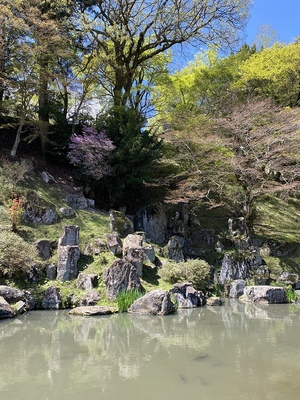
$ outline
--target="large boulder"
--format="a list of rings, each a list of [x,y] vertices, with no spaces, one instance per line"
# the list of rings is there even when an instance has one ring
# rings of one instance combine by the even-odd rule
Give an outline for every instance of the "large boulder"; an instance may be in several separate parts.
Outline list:
[[[70,315],[88,316],[101,315],[106,315],[114,313],[118,312],[117,311],[117,309],[113,307],[97,306],[81,306],[75,308],[70,311],[69,312]]]
[[[295,288],[298,289],[300,288],[300,279],[298,274],[289,272],[287,271],[282,271],[277,280],[277,281],[286,285],[290,285]]]
[[[79,236],[79,226],[65,226],[62,234],[59,240],[58,247],[58,261],[57,276],[57,280],[65,281],[70,280],[76,278],[78,274],[77,265],[80,255],[80,251],[78,246]]]
[[[105,269],[103,274],[103,278],[106,286],[106,296],[112,299],[116,299],[119,293],[124,290],[140,290],[141,286],[140,280],[137,269],[135,266],[122,259],[116,259],[110,267]]]
[[[130,313],[145,314],[160,315],[164,315],[174,313],[176,309],[174,304],[171,299],[170,293],[164,290],[159,289],[149,292],[142,297],[136,300],[131,306],[128,311]]]
[[[36,248],[38,255],[41,259],[46,260],[50,258],[51,256],[51,244],[50,240],[46,239],[42,239],[35,241],[34,244]]]
[[[0,296],[0,319],[11,318],[12,318],[16,315],[15,314],[13,307],[3,298],[5,297]]]
[[[234,280],[230,285],[230,290],[229,297],[232,298],[237,298],[243,295],[245,287],[246,287],[246,281],[241,279],[239,280]]]
[[[212,297],[207,298],[206,303],[207,306],[220,306],[222,305],[222,301],[220,297],[216,296],[212,296]]]
[[[66,197],[66,201],[67,203],[71,208],[80,210],[85,209],[88,207],[87,199],[82,195],[80,194],[70,194]]]
[[[24,208],[24,215],[23,217],[25,221],[36,225],[39,224],[50,225],[55,223],[59,221],[59,217],[53,204],[44,200],[38,193],[32,190],[27,192],[26,196],[26,200]]]
[[[171,260],[173,260],[178,263],[184,261],[184,251],[183,253],[184,238],[179,236],[172,236],[169,240],[167,245],[168,257]]]
[[[81,305],[79,306],[91,306],[95,305],[99,302],[101,298],[100,294],[97,290],[93,289],[95,290],[90,290],[85,293],[82,298],[79,304]]]
[[[197,291],[193,286],[192,283],[176,283],[173,287],[169,292],[176,298],[178,304],[178,308],[188,308],[199,307],[205,304],[206,300],[204,295],[201,291]]]
[[[9,304],[13,304],[21,300],[24,300],[25,294],[24,292],[18,289],[10,287],[11,286],[1,285],[0,286],[0,296],[4,298]]]
[[[106,244],[109,250],[112,254],[116,256],[120,256],[122,253],[122,241],[120,238],[119,234],[117,232],[113,232],[111,233],[106,233],[105,236]]]
[[[262,259],[260,256],[254,255],[250,257],[246,257],[241,253],[236,253],[232,254],[226,253],[222,261],[221,269],[219,279],[219,283],[223,285],[234,280],[242,279],[244,280],[250,277],[252,271],[257,270],[262,264]]]
[[[97,286],[98,284],[98,278],[97,274],[87,274],[83,272],[80,272],[77,278],[77,288],[81,289],[82,290],[91,290]]]
[[[110,228],[112,232],[116,232],[122,237],[124,237],[133,232],[133,224],[131,220],[123,213],[120,211],[111,210],[109,215],[110,223]]]
[[[62,302],[60,292],[60,290],[53,285],[49,287],[48,287],[45,292],[42,301],[42,308],[50,310],[59,309]]]
[[[264,286],[247,286],[244,290],[244,295],[242,296],[242,300],[256,303],[257,302],[269,304],[283,303],[287,303],[287,298],[286,293],[283,287],[268,286],[266,285]]]

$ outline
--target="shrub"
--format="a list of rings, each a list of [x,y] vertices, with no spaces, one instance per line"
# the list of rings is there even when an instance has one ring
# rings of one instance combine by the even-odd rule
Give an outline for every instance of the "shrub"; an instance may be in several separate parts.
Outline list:
[[[117,297],[118,311],[121,312],[127,312],[129,308],[133,303],[136,300],[142,296],[142,293],[137,290],[122,290]]]
[[[29,274],[33,270],[37,263],[37,254],[36,250],[33,245],[26,242],[16,234],[12,232],[0,232],[0,276],[11,279],[10,278],[14,279],[23,278]]]
[[[162,268],[159,272],[160,276],[166,281],[172,283],[185,282],[187,281],[193,283],[193,286],[198,290],[206,291],[209,282],[210,272],[210,267],[206,261],[197,259],[192,259],[185,262],[176,263],[171,261],[164,264]]]
[[[12,230],[16,232],[18,226],[21,222],[23,213],[24,213],[23,205],[23,201],[21,197],[16,197],[11,200],[7,202],[7,211],[10,218]]]
[[[98,132],[95,128],[85,126],[82,131],[82,135],[73,134],[71,137],[71,142],[69,146],[70,150],[68,153],[68,158],[72,164],[79,167],[85,175],[89,176],[95,179],[99,179],[111,172],[111,169],[109,163],[110,152],[115,149],[115,147],[110,139],[106,135],[104,132]]]

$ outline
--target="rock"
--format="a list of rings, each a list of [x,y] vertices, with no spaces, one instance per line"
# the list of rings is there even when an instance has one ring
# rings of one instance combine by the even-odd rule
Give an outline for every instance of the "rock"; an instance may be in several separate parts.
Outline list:
[[[136,300],[131,306],[128,311],[130,313],[144,314],[159,315],[164,315],[176,312],[175,311],[175,306],[171,299],[170,293],[164,290],[158,289],[159,290],[154,290],[147,293],[142,297]]]
[[[141,247],[139,248],[129,248],[123,249],[123,259],[129,263],[136,267],[137,271],[139,277],[142,277],[143,273],[143,269],[144,255],[143,249]]]
[[[52,175],[45,171],[44,170],[41,174],[41,177],[44,182],[48,184],[49,183],[57,183],[53,176]]]
[[[84,254],[91,255],[98,255],[103,252],[106,252],[108,249],[108,247],[106,243],[102,240],[98,238],[96,239],[95,239],[87,245],[84,251]],[[121,245],[119,251],[121,255]]]
[[[176,299],[178,303],[178,308],[188,308],[199,307],[205,304],[206,302],[205,296],[204,296],[202,292],[198,291],[193,287],[192,283],[176,283],[169,291]]]
[[[76,278],[78,274],[77,265],[80,255],[80,251],[78,246],[79,238],[79,226],[65,226],[62,234],[59,240],[58,247],[58,261],[57,276],[57,280],[65,281],[70,280]]]
[[[45,239],[41,239],[36,241],[35,240],[34,244],[37,250],[37,252],[38,254],[41,259],[46,260],[50,258],[51,256],[51,243],[49,240]]]
[[[266,266],[262,266],[256,270],[255,273],[254,279],[255,283],[255,285],[268,285],[270,278],[270,271]]]
[[[213,296],[206,299],[206,305],[209,306],[220,306],[222,305],[222,301],[220,297]]]
[[[11,318],[12,318],[15,316],[15,312],[13,308],[4,298],[5,297],[0,296],[0,319]]]
[[[25,313],[27,309],[26,304],[24,301],[19,301],[14,305],[16,312],[17,315]]]
[[[250,277],[250,271],[254,271],[258,269],[262,264],[262,260],[260,256],[245,257],[240,253],[230,254],[226,253],[222,261],[221,269],[219,279],[219,283],[223,285],[234,280],[242,279],[244,280]]]
[[[109,215],[110,221],[110,228],[112,232],[116,232],[122,237],[124,237],[133,232],[133,224],[131,220],[123,213],[120,211],[111,210]]]
[[[105,269],[103,274],[103,278],[106,286],[106,296],[112,299],[116,299],[119,293],[124,290],[140,290],[141,286],[139,275],[136,267],[124,260],[118,259],[112,263],[110,267]]]
[[[287,299],[286,294],[284,288],[280,287],[270,286],[264,285],[266,286],[247,286],[244,290],[244,296],[242,296],[242,300],[246,301],[255,302],[265,303],[269,304],[282,303],[286,303]]]
[[[85,293],[80,302],[80,306],[91,306],[96,305],[101,298],[100,293],[96,290],[91,290],[86,293]]]
[[[52,263],[48,265],[46,265],[46,276],[48,280],[55,280],[57,276],[57,268],[56,264]]]
[[[244,289],[246,286],[246,282],[247,281],[239,279],[241,280],[233,280],[235,281],[231,282],[230,287],[229,297],[232,298],[237,298],[243,295],[244,291]]]
[[[139,233],[141,234],[130,234],[125,237],[123,241],[123,258],[137,267],[139,276],[142,277],[143,264],[145,260],[154,263],[156,258],[155,252],[153,246],[146,244],[146,240],[144,232]]]
[[[68,281],[76,278],[78,274],[77,264],[80,257],[80,252],[78,246],[60,246],[58,250],[58,262],[57,275],[56,279],[62,281]]]
[[[97,274],[87,274],[83,272],[80,272],[77,278],[77,288],[81,289],[82,290],[91,290],[97,286],[98,284],[98,278]]]
[[[26,304],[26,310],[31,310],[35,309],[36,305],[36,303],[34,298],[31,292],[31,291],[27,290],[29,291],[24,291],[24,300]]]
[[[117,256],[122,255],[122,242],[118,233],[116,232],[112,232],[114,233],[106,233],[105,236],[106,243],[109,250],[113,255]]]
[[[59,245],[62,246],[66,246],[68,245],[72,246],[80,244],[79,243],[79,227],[75,225],[67,225],[69,226],[64,226],[62,234],[59,239]]]
[[[59,309],[61,304],[62,303],[60,294],[60,290],[54,286],[51,286],[46,289],[42,301],[42,308],[50,310],[55,309]]]
[[[66,198],[66,201],[67,203],[71,208],[80,210],[85,209],[89,206],[88,205],[86,198],[82,195],[73,194],[69,194]]]
[[[22,291],[18,289],[13,288],[8,286],[2,285],[0,285],[0,296],[4,298],[9,304],[13,304],[19,301],[24,299],[25,293]]]
[[[170,260],[174,260],[176,262],[180,262],[184,261],[183,246],[183,242],[182,240],[183,238],[176,236],[172,236],[169,241],[167,245],[168,257]]]
[[[295,288],[299,289],[300,285],[299,276],[298,274],[285,271],[282,271],[280,275],[277,280],[277,281],[286,285],[290,285],[294,288]]]
[[[144,257],[144,261],[146,262],[155,263],[156,261],[156,257],[155,250],[153,246],[149,244],[145,244],[147,245],[143,245],[142,250],[143,248]]]
[[[82,307],[77,307],[68,312],[71,315],[88,316],[99,315],[107,315],[112,314],[117,312],[117,309],[113,307],[97,306],[80,306]]]
[[[76,213],[74,209],[70,207],[61,207],[59,210],[60,213],[63,217],[68,218],[73,217]]]

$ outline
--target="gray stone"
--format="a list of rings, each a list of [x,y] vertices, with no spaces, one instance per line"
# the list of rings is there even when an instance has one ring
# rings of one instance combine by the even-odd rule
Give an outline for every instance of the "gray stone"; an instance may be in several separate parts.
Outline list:
[[[116,308],[112,307],[98,306],[80,306],[82,307],[77,307],[68,312],[71,315],[88,316],[99,315],[107,315],[112,314],[117,312]]]
[[[270,304],[279,303],[286,303],[287,299],[285,291],[283,287],[276,287],[264,285],[265,286],[247,286],[244,290],[244,295],[242,296],[242,300],[252,302],[257,302]]]
[[[174,313],[176,309],[174,304],[171,299],[170,293],[164,290],[158,289],[147,293],[142,297],[136,300],[131,306],[128,311],[130,313],[144,314],[159,315],[164,315]]]
[[[255,283],[255,285],[268,285],[270,278],[270,271],[266,266],[262,266],[256,270],[255,273],[254,279]]]
[[[80,210],[85,209],[88,207],[87,199],[82,195],[74,194],[70,194],[66,197],[66,201],[67,203],[71,208]]]
[[[206,305],[209,306],[220,306],[222,305],[222,301],[220,297],[212,296],[214,297],[210,297],[206,299]]]
[[[297,285],[297,288],[300,284],[299,279],[299,275],[295,273],[293,273],[286,271],[282,271],[280,275],[277,280],[277,281],[286,285],[290,285],[295,288]]]
[[[105,269],[103,274],[103,278],[106,286],[106,293],[108,298],[115,299],[121,291],[126,290],[140,290],[141,287],[140,278],[139,279],[137,268],[124,260],[118,259],[112,263],[110,267]]]
[[[9,286],[4,285],[0,285],[0,296],[2,296],[9,304],[13,304],[19,301],[24,299],[24,297],[25,293],[19,289],[13,288]]]
[[[230,290],[229,297],[232,298],[237,298],[243,295],[244,291],[244,289],[246,286],[246,282],[247,281],[239,279],[241,280],[234,280],[230,285]]]
[[[110,228],[112,232],[116,232],[122,237],[124,237],[133,232],[133,224],[131,220],[123,213],[120,211],[111,210],[109,215],[110,223]]]
[[[16,312],[17,315],[25,313],[27,309],[26,307],[26,303],[25,302],[20,300],[21,301],[19,301],[14,305]]]
[[[62,246],[70,245],[71,246],[78,245],[79,243],[79,227],[75,225],[66,225],[68,226],[64,226],[63,231],[59,239],[59,245]]]
[[[184,261],[183,246],[182,242],[180,237],[176,236],[172,236],[169,241],[167,247],[168,253],[168,257],[170,260],[174,260],[176,262],[180,262]]]
[[[97,286],[98,284],[98,278],[97,274],[87,274],[83,272],[80,272],[77,278],[77,288],[81,289],[82,290],[91,290]]]
[[[55,280],[57,276],[57,267],[55,263],[51,263],[51,264],[46,265],[46,276],[48,280]]]
[[[80,257],[80,251],[78,246],[79,238],[79,226],[65,226],[62,234],[59,240],[58,247],[58,259],[57,276],[57,280],[67,281],[76,278],[78,274],[77,263]]]
[[[73,217],[76,213],[74,209],[70,207],[61,207],[59,210],[60,213],[63,217],[68,218]]]
[[[41,174],[41,177],[44,182],[48,184],[49,183],[56,183],[56,181],[52,175],[45,171],[44,170]]]
[[[12,318],[15,316],[15,312],[13,308],[4,298],[5,297],[0,296],[0,319]]]
[[[206,302],[205,296],[204,295],[201,291],[197,291],[193,286],[192,283],[176,283],[169,291],[176,299],[178,304],[178,308],[191,308],[203,306]]]
[[[109,250],[113,255],[117,256],[122,255],[122,242],[118,233],[116,232],[112,232],[114,233],[106,233],[105,236],[106,243]]]
[[[262,264],[262,260],[260,256],[254,255],[250,257],[246,257],[240,253],[230,254],[226,253],[222,261],[221,269],[219,279],[219,283],[222,284],[230,283],[231,281],[241,279],[245,280],[250,277],[252,271],[257,270]]]
[[[86,247],[84,251],[85,254],[90,255],[98,255],[103,252],[106,252],[108,249],[106,242],[105,242],[99,238],[92,240]],[[119,251],[120,253],[121,251],[121,247]]]
[[[129,248],[123,249],[123,256],[124,260],[136,267],[137,271],[139,277],[142,277],[143,273],[143,272],[144,253],[142,247],[138,247],[140,248]]]
[[[42,301],[42,308],[51,310],[52,309],[59,309],[61,304],[62,303],[59,289],[54,286],[51,286],[47,288],[44,294]]]
[[[156,261],[156,257],[155,250],[153,246],[149,244],[145,244],[147,245],[143,245],[142,249],[144,254],[144,261],[146,262],[155,263]]]
[[[51,256],[51,243],[49,240],[45,239],[41,239],[36,241],[35,240],[34,244],[37,250],[37,252],[38,254],[41,259],[46,260],[50,258]]]
[[[77,264],[80,257],[80,251],[78,246],[59,246],[58,251],[58,260],[57,275],[56,279],[62,281],[68,281],[76,278],[78,274]]]
[[[80,306],[90,306],[95,305],[99,302],[101,298],[100,293],[96,290],[91,290],[86,293],[85,293],[80,302]]]

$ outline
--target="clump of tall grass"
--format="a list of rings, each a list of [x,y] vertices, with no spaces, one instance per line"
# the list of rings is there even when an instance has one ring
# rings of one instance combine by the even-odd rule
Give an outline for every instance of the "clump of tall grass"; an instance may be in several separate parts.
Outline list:
[[[117,297],[118,311],[119,312],[127,312],[130,307],[133,303],[136,300],[142,296],[141,292],[137,290],[122,290]]]

